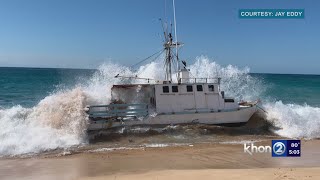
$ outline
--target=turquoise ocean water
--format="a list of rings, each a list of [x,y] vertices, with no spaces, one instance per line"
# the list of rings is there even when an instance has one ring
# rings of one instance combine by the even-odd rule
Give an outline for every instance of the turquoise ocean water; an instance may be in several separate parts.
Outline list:
[[[154,62],[140,67],[134,71],[126,67],[112,63],[103,64],[96,70],[62,69],[28,68],[12,68],[0,67],[0,155],[18,155],[28,153],[39,153],[60,148],[65,149],[87,143],[86,126],[88,120],[83,108],[87,105],[98,104],[108,104],[110,99],[110,89],[113,84],[125,83],[113,77],[121,72],[125,75],[136,75],[158,79],[163,78],[164,72],[159,69],[160,63]],[[309,139],[320,138],[320,75],[268,74],[250,73],[249,68],[239,68],[231,65],[227,66],[222,66],[205,57],[198,57],[195,62],[188,67],[192,75],[198,77],[213,77],[220,76],[222,80],[221,89],[225,91],[226,96],[234,97],[238,100],[261,100],[260,106],[266,111],[265,119],[280,127],[272,131],[280,136],[291,138],[304,138]],[[145,83],[147,82],[136,81],[132,83]]]
[[[84,80],[88,77],[92,76],[94,70],[65,69],[38,68],[14,68],[0,67],[0,106],[8,108],[16,105],[20,105],[26,107],[30,107],[34,106],[41,100],[47,96],[53,93],[58,89],[72,87]]]

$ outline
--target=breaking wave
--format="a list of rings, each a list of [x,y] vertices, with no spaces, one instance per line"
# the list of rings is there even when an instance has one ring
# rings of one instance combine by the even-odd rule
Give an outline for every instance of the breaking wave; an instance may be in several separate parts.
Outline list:
[[[98,104],[106,104],[110,103],[111,86],[116,83],[127,83],[135,81],[135,83],[146,83],[146,80],[138,80],[118,79],[113,77],[119,73],[125,76],[130,76],[137,75],[140,77],[148,77],[154,79],[164,79],[164,72],[162,63],[153,62],[146,65],[142,66],[136,71],[132,71],[127,67],[111,63],[107,63],[100,66],[93,76],[78,84],[74,87],[67,89],[59,89],[39,102],[37,105],[31,108],[25,108],[21,106],[16,106],[9,108],[0,108],[0,156],[17,155],[29,153],[37,153],[57,149],[63,149],[87,143],[87,137],[86,130],[88,118],[84,110],[85,105]],[[188,66],[192,76],[199,77],[222,77],[222,82],[221,89],[225,92],[226,96],[234,97],[238,100],[255,100],[261,97],[266,88],[262,80],[254,77],[249,74],[250,68],[245,68],[241,69],[231,65],[224,67],[204,56],[199,56],[193,65]],[[283,104],[282,102],[266,102],[261,105],[267,110],[266,119],[279,127],[275,132],[282,136],[289,137],[295,137],[316,138],[320,137],[320,109],[306,105]]]
[[[274,125],[275,127],[270,127],[270,130],[281,136],[291,138],[305,138],[307,139],[320,138],[320,107],[313,107],[307,104],[302,105],[296,104],[285,104],[280,101],[271,101],[270,98],[265,96],[264,93],[268,86],[263,81],[263,79],[259,79],[249,75],[250,69],[247,67],[243,69],[230,65],[222,67],[215,62],[209,60],[207,57],[202,56],[197,58],[195,63],[190,66],[190,72],[198,77],[221,77],[222,79],[221,89],[225,91],[227,96],[235,97],[238,100],[254,100],[261,98],[262,102],[262,106],[267,112],[263,118]]]
[[[285,137],[294,138],[305,138],[307,139],[320,138],[320,108],[310,106],[306,104],[302,105],[292,104],[283,104],[281,100],[273,103],[266,103],[264,106],[267,112],[266,116],[267,120],[273,123],[273,125],[279,128],[273,131],[281,136]]]
[[[195,63],[190,66],[190,72],[191,76],[198,77],[206,78],[219,77],[221,78],[221,90],[226,92],[226,96],[233,97],[237,99],[238,101],[243,100],[257,100],[260,96],[265,90],[265,87],[260,79],[254,77],[249,74],[250,70],[248,67],[241,69],[235,66],[230,65],[223,67],[215,62],[210,60],[207,56],[201,56],[197,57]]]
[[[32,108],[24,108],[20,106],[15,106],[11,108],[0,110],[0,155],[13,155],[31,153],[37,153],[43,151],[59,148],[64,148],[80,144],[85,142],[86,132],[85,134],[86,122],[86,116],[83,110],[83,108],[85,101],[85,95],[81,89],[77,88],[69,91],[57,93],[47,97],[40,101],[38,105]]]

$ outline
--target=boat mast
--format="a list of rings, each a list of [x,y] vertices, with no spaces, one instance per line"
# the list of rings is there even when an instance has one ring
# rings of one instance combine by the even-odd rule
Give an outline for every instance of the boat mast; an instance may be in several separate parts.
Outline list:
[[[174,25],[175,41],[173,41],[173,37],[171,32],[166,32],[167,30],[167,28],[163,28],[164,30],[165,39],[164,48],[166,52],[165,63],[165,68],[166,72],[165,79],[167,81],[172,82],[172,66],[175,60],[176,60],[178,71],[178,77],[177,75],[178,80],[178,82],[180,78],[179,73],[180,68],[178,54],[178,47],[182,44],[177,41],[176,18],[175,11],[175,1],[173,0],[173,9],[174,21]],[[173,49],[173,48],[175,48],[175,55]]]

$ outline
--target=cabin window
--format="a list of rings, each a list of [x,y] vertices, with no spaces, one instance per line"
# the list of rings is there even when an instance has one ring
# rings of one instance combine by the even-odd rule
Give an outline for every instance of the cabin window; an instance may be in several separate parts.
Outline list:
[[[203,91],[203,86],[201,85],[197,85],[197,91]]]
[[[187,92],[193,92],[193,87],[194,86],[190,85],[185,86],[187,87]]]
[[[178,86],[172,86],[172,92],[176,92],[174,93],[178,92]]]
[[[169,86],[163,86],[163,93],[169,93]]]
[[[212,92],[214,91],[214,85],[208,85],[208,90]]]
[[[225,99],[223,100],[227,103],[234,103],[234,99]]]

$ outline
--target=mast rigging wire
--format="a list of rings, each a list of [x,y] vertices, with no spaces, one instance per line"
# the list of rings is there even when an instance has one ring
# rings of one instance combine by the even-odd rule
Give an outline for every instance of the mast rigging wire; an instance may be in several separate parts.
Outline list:
[[[161,49],[161,50],[145,58],[137,63],[130,66],[129,69],[134,69],[132,68],[146,61],[152,57],[158,54],[154,60],[158,58],[164,51],[164,49]],[[115,76],[116,77],[117,77],[124,72],[124,70],[122,71]]]
[[[165,49],[161,49],[161,50],[149,56],[135,64],[132,65],[128,68],[132,68],[144,62],[154,56],[158,54],[160,54],[156,57],[160,57],[158,56],[161,55],[164,50]]]

